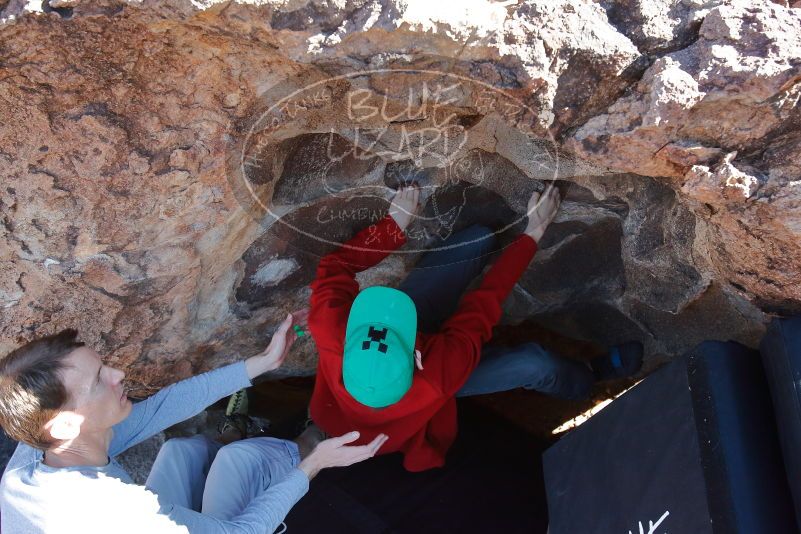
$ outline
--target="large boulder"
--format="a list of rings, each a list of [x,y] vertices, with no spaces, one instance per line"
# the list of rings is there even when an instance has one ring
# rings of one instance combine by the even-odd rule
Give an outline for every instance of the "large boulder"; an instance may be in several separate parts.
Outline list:
[[[0,353],[39,335],[75,326],[83,339],[126,370],[136,394],[148,394],[168,382],[260,351],[283,315],[306,304],[318,257],[385,214],[391,187],[410,177],[424,187],[424,206],[405,249],[359,279],[364,284],[397,284],[423,251],[473,220],[495,228],[504,244],[520,229],[530,193],[555,179],[566,201],[507,306],[506,322],[534,320],[567,334],[605,344],[636,338],[645,341],[651,363],[668,358],[706,337],[731,338],[755,345],[769,313],[801,310],[801,208],[800,130],[801,10],[768,2],[662,2],[566,0],[548,3],[472,0],[447,9],[431,2],[394,0],[219,2],[39,2],[12,0],[0,6],[0,309]],[[314,372],[316,353],[307,339],[281,372],[294,375]]]

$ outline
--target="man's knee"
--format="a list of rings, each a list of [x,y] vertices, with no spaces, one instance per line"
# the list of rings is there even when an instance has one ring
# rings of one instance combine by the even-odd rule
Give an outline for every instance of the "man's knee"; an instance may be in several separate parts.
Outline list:
[[[205,449],[205,444],[200,440],[195,437],[182,437],[180,438],[173,438],[168,440],[161,446],[160,453],[167,454],[179,454],[189,450],[196,450]]]
[[[218,472],[235,474],[236,477],[251,479],[256,476],[267,482],[293,466],[292,458],[282,440],[276,440],[269,438],[253,438],[253,439],[237,441],[222,447],[217,454],[212,465],[212,469]],[[270,440],[262,443],[254,442],[256,440]]]
[[[247,462],[253,462],[257,457],[257,456],[252,449],[241,441],[237,441],[224,446],[218,451],[216,461],[226,461]]]
[[[210,462],[217,447],[209,439],[204,436],[193,436],[182,438],[173,438],[166,441],[161,447],[159,451],[158,456],[168,457],[174,460],[181,459],[184,461],[191,461]]]
[[[293,458],[297,456],[297,446],[293,443],[285,440],[273,438],[251,438],[231,443],[221,448],[215,461],[232,462],[243,464],[270,464],[274,463],[285,464],[292,464]]]
[[[241,466],[250,466],[247,468],[255,468],[252,466],[260,466],[275,461],[290,460],[283,447],[279,450],[271,441],[280,442],[280,440],[271,440],[267,445],[256,443],[255,440],[270,438],[252,438],[231,443],[222,447],[217,454],[214,464],[220,463]]]

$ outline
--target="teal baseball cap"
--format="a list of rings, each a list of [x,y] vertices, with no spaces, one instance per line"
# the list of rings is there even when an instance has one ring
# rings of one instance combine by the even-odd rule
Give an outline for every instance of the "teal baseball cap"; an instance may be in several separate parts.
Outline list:
[[[408,295],[401,291],[383,286],[374,286],[361,291],[353,302],[347,322],[343,359],[343,380],[346,390],[360,403],[373,408],[382,408],[398,402],[411,387],[414,368],[414,354],[417,329],[417,314],[415,304]]]

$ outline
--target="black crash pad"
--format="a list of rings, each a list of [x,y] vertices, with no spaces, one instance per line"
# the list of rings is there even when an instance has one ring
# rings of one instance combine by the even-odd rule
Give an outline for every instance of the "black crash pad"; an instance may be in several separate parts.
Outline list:
[[[787,477],[791,490],[797,519],[801,521],[801,317],[774,319],[769,326],[760,346],[760,350],[772,397]]]
[[[758,353],[735,343],[707,342],[660,369],[547,450],[543,457],[550,521],[550,534],[682,533],[747,534],[795,532],[794,519],[778,443],[770,398]]]

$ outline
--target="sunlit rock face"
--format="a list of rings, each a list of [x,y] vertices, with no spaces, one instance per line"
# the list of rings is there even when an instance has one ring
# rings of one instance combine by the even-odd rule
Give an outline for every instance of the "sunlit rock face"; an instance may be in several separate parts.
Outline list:
[[[535,321],[566,334],[606,345],[634,338],[644,341],[651,364],[676,355],[706,337],[756,343],[770,314],[801,312],[801,8],[763,1],[581,1],[501,3],[474,0],[445,8],[434,2],[365,1],[161,2],[27,2],[0,2],[0,216],[0,346],[2,353],[29,339],[68,327],[79,328],[82,339],[127,370],[133,387],[142,395],[179,378],[258,352],[285,314],[307,304],[318,258],[385,215],[392,187],[414,180],[423,190],[423,208],[409,231],[409,243],[376,268],[358,276],[361,284],[397,284],[424,251],[471,223],[492,227],[502,247],[523,228],[528,196],[552,180],[561,190],[564,205],[506,306],[505,322]],[[301,341],[282,373],[311,374],[317,360],[312,340]]]

